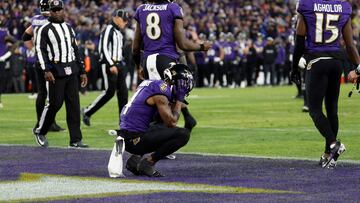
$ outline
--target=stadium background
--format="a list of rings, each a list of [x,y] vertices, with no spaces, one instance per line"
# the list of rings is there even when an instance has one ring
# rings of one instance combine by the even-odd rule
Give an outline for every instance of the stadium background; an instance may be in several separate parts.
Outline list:
[[[185,25],[188,37],[196,41],[204,34],[206,38],[212,40],[226,51],[225,42],[227,37],[237,45],[232,48],[236,57],[232,60],[235,68],[222,71],[204,67],[210,63],[206,55],[195,53],[196,61],[188,60],[190,66],[194,67],[198,66],[197,71],[199,73],[198,86],[213,87],[225,86],[230,87],[245,87],[247,71],[251,67],[250,74],[255,82],[263,71],[261,64],[263,59],[263,49],[269,36],[274,39],[276,48],[279,53],[275,62],[276,72],[267,75],[279,78],[273,85],[286,85],[290,84],[288,77],[291,63],[290,59],[293,48],[293,31],[296,0],[246,0],[224,1],[216,0],[206,1],[181,0],[177,1],[183,8]],[[75,28],[80,45],[86,56],[89,81],[88,90],[97,90],[102,89],[101,80],[102,75],[98,63],[97,47],[101,31],[111,19],[111,13],[116,8],[124,8],[133,16],[136,7],[144,1],[135,0],[128,1],[106,1],[65,0],[66,6],[66,20]],[[14,38],[19,40],[26,29],[30,24],[31,17],[39,13],[37,1],[26,1],[6,0],[0,2],[0,16],[5,27],[7,27]],[[31,82],[26,71],[26,64],[27,50],[20,41],[10,46],[14,53],[12,57],[10,67],[2,75],[5,85],[3,92],[32,92]],[[127,41],[124,55],[129,75],[128,81],[129,89],[134,89],[137,83],[130,52],[134,23],[129,22],[127,32]],[[353,12],[352,19],[354,30],[354,41],[359,42],[360,22],[359,1],[353,1]],[[250,44],[254,44],[257,54],[257,63],[252,67],[248,64]],[[203,83],[203,76],[216,72],[225,76],[218,76],[220,83],[211,77]],[[221,81],[227,75],[231,74],[234,79],[235,83]],[[345,75],[353,67],[347,60],[344,64]],[[222,62],[229,61],[222,58]],[[264,83],[257,80],[258,84]]]

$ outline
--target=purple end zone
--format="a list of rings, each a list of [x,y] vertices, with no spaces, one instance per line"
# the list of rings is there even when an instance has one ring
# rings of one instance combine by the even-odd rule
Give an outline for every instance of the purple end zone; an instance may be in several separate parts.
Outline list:
[[[309,201],[320,202],[327,201],[352,202],[360,200],[360,164],[347,164],[339,162],[338,167],[334,170],[323,169],[318,166],[317,162],[293,160],[276,160],[270,159],[208,156],[178,154],[176,160],[161,160],[156,166],[166,177],[153,179],[141,176],[137,177],[125,170],[125,174],[128,179],[154,180],[159,181],[193,183],[227,186],[283,190],[301,192],[301,194],[217,194],[195,193],[159,193],[139,195],[132,195],[93,199],[78,199],[73,201],[82,202],[97,201],[130,202],[229,202],[241,201],[248,202]],[[101,151],[66,149],[15,146],[10,147],[0,146],[0,180],[16,180],[20,173],[35,173],[56,174],[70,176],[108,177],[107,166],[110,150]],[[125,161],[129,155],[125,153]]]

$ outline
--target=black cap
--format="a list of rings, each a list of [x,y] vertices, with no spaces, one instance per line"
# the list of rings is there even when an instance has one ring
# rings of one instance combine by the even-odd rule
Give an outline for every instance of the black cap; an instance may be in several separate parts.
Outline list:
[[[114,11],[112,15],[114,17],[119,17],[123,19],[124,21],[128,21],[129,17],[129,16],[128,12],[122,9],[118,9]]]
[[[62,0],[52,0],[50,3],[50,10],[58,9],[62,9],[64,8],[64,4]]]

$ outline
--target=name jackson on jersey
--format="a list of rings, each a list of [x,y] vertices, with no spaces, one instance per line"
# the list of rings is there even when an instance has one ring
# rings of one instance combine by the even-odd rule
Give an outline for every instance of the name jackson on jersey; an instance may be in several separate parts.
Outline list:
[[[146,4],[143,10],[144,11],[162,11],[167,10],[167,5],[169,4],[161,5],[152,5]]]

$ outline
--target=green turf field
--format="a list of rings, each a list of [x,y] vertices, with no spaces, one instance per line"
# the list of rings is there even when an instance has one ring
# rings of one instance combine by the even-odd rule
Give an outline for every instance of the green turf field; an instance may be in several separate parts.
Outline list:
[[[303,101],[298,99],[292,99],[296,92],[294,87],[257,87],[242,89],[194,89],[187,101],[191,102],[189,107],[193,115],[197,118],[198,124],[193,131],[190,141],[181,151],[190,152],[246,155],[284,157],[295,157],[317,159],[323,151],[323,139],[315,128],[308,114],[301,112]],[[1,97],[5,108],[0,109],[0,144],[19,144],[36,145],[34,138],[31,131],[35,123],[35,100],[28,99],[26,94],[6,94]],[[346,96],[352,85],[343,85],[339,103],[339,113],[340,125],[339,138],[346,144],[347,152],[343,155],[343,159],[352,160],[360,160],[360,143],[357,139],[360,131],[360,95],[354,95],[351,99]],[[106,134],[108,129],[114,129],[118,128],[117,103],[115,97],[91,118],[92,127],[82,126],[84,142],[95,148],[111,149],[114,139]],[[67,146],[69,140],[68,131],[58,133],[48,133],[49,146]],[[81,105],[86,107],[100,92],[92,92],[85,96],[81,96]],[[57,121],[62,127],[66,126],[64,105],[57,116]],[[184,121],[180,120],[179,125],[183,125]]]

